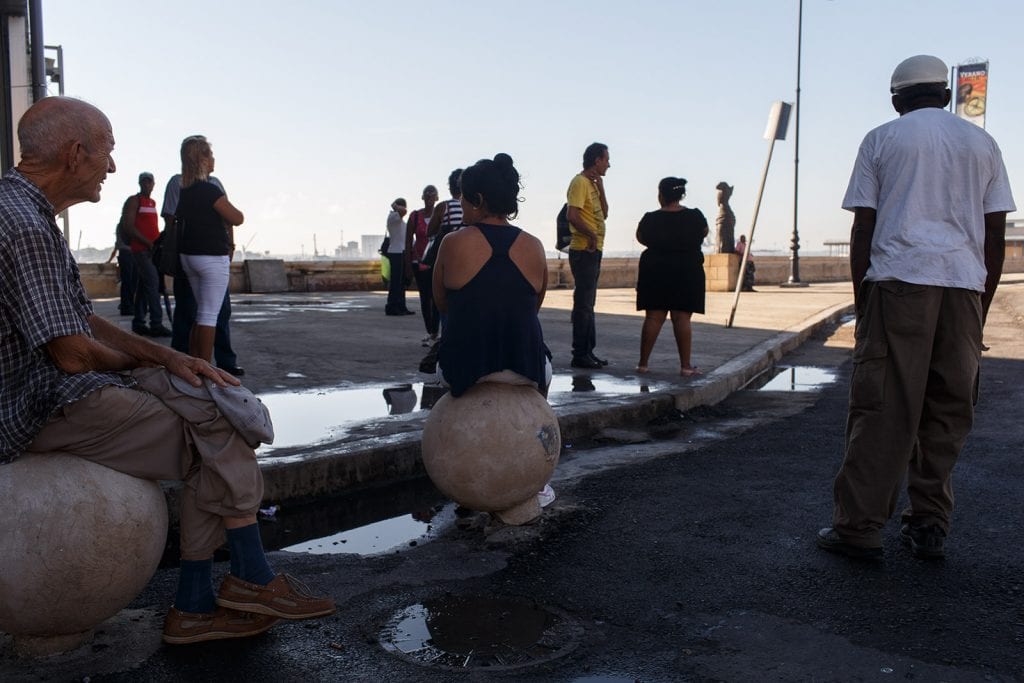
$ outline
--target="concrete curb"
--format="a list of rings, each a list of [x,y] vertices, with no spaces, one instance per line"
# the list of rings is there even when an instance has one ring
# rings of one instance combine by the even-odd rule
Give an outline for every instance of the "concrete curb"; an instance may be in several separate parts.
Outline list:
[[[264,501],[276,503],[300,503],[324,496],[336,495],[377,485],[410,479],[426,475],[420,457],[420,444],[423,416],[415,415],[403,420],[401,426],[405,431],[353,442],[329,444],[307,451],[261,461],[265,484]],[[834,324],[853,311],[853,304],[839,304],[806,319],[730,360],[701,379],[685,387],[655,392],[641,398],[633,395],[558,407],[556,411],[564,443],[592,436],[604,428],[648,421],[672,408],[684,411],[700,405],[714,405],[740,389],[822,328]]]

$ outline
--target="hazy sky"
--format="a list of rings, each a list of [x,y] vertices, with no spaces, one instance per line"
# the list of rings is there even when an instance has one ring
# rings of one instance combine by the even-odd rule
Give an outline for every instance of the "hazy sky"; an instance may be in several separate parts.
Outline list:
[[[700,2],[640,0],[362,2],[314,0],[288,2],[181,0],[171,2],[44,0],[45,42],[64,46],[66,91],[102,108],[113,122],[118,172],[107,179],[101,203],[71,208],[72,245],[108,247],[124,199],[135,191],[140,170],[156,174],[158,202],[167,178],[179,170],[178,147],[184,136],[203,132],[213,143],[218,175],[247,220],[235,240],[253,250],[312,254],[314,232],[321,251],[366,234],[382,234],[389,202],[402,195],[416,208],[425,183],[445,188],[448,171],[502,151],[511,154],[524,179],[517,224],[552,244],[555,217],[586,145],[596,139],[610,145],[608,252],[637,250],[633,235],[642,213],[656,208],[656,184],[666,174],[688,178],[686,205],[702,209],[714,226],[716,182],[733,183],[737,234],[748,230],[768,145],[762,138],[771,102],[795,99],[798,0],[719,0]],[[887,90],[892,68],[906,56],[931,52],[953,65],[979,57],[991,60],[987,129],[1001,145],[1019,205],[1024,174],[1024,2],[1011,0],[804,0],[800,149],[800,229],[802,253],[822,250],[823,240],[847,238],[851,216],[839,208],[859,142],[869,129],[894,117]],[[787,140],[777,144],[755,238],[755,250],[788,249],[793,219],[793,122]]]

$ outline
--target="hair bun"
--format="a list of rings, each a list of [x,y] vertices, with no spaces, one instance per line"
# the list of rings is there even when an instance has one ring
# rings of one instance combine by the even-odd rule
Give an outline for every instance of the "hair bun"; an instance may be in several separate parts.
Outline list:
[[[513,161],[510,155],[503,153],[497,153],[494,158],[493,161],[500,166],[511,167],[513,166]]]

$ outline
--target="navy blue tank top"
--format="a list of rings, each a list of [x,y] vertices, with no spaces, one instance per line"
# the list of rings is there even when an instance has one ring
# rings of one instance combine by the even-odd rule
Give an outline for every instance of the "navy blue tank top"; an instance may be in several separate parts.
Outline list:
[[[511,370],[543,386],[545,377],[545,350],[542,331],[537,312],[537,292],[509,256],[509,249],[522,231],[517,227],[476,224],[492,249],[491,257],[468,283],[459,290],[447,289],[448,311],[439,350],[438,361],[453,396],[458,397],[483,376],[504,370]]]

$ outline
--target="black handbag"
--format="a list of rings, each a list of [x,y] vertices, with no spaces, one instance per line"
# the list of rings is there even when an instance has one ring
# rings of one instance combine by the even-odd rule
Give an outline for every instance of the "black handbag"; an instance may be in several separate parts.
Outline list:
[[[152,258],[157,269],[161,274],[173,277],[179,276],[183,274],[178,250],[181,236],[184,230],[184,221],[180,218],[176,218],[174,222],[163,231],[154,243]]]

